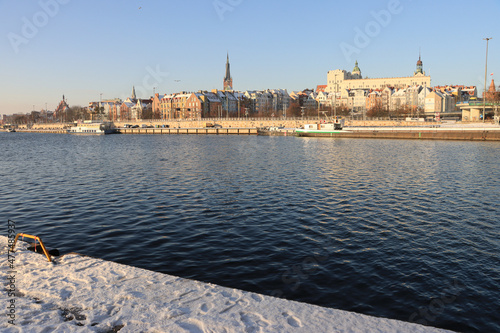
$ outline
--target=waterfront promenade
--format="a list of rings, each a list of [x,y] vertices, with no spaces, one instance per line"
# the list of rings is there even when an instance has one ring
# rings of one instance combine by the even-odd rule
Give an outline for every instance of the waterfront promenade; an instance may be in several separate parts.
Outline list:
[[[289,118],[285,119],[279,118],[251,118],[247,119],[239,118],[213,118],[197,120],[153,120],[121,121],[114,121],[115,128],[124,128],[125,125],[138,125],[141,129],[143,125],[158,128],[209,128],[206,124],[216,125],[222,128],[252,128],[272,126],[282,126],[288,128],[299,128],[304,125],[318,122],[317,116],[312,118]],[[346,119],[346,126],[367,127],[365,126],[384,127],[403,127],[420,125],[421,124],[427,126],[440,123],[427,122],[423,123],[398,120],[354,120]],[[64,129],[73,126],[73,123],[41,123],[32,125],[30,130],[47,131],[60,131]],[[27,125],[19,125],[19,129],[27,129]]]
[[[325,133],[317,136],[341,138],[406,139],[439,140],[495,141],[500,141],[500,126],[492,122],[482,123],[452,122],[426,122],[383,120],[346,120],[346,132],[337,134]],[[302,120],[298,119],[289,120],[283,119],[256,118],[251,120],[231,119],[219,119],[172,121],[154,121],[114,122],[117,134],[161,134],[174,135],[178,134],[193,135],[257,135],[257,127],[280,126],[287,128],[299,128],[305,124],[312,123],[317,123],[317,119]],[[72,124],[36,124],[29,129],[21,126],[16,130],[20,132],[55,133],[65,134]],[[140,126],[136,128],[125,127],[126,124]]]

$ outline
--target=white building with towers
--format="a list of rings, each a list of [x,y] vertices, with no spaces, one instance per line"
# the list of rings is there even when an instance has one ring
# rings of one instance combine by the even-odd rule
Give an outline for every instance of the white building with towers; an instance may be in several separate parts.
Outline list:
[[[338,69],[329,71],[327,75],[327,86],[325,90],[326,92],[335,94],[347,89],[377,89],[382,90],[387,87],[399,89],[417,85],[429,87],[431,86],[431,77],[426,75],[423,69],[423,63],[419,55],[419,58],[416,70],[412,76],[404,77],[374,78],[363,78],[357,60],[352,72]]]

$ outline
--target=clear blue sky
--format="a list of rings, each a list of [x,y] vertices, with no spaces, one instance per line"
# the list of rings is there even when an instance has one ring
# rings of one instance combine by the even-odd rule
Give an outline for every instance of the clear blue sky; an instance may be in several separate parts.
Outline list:
[[[235,90],[278,88],[300,90],[326,83],[327,71],[335,69],[352,70],[357,59],[363,76],[376,77],[410,76],[414,72],[420,48],[425,71],[432,76],[432,85],[461,84],[483,87],[486,44],[483,37],[494,37],[489,43],[488,80],[500,76],[500,25],[499,20],[500,4],[499,0],[465,1],[418,1],[414,0],[354,1],[190,0],[167,1],[146,0],[112,1],[100,0],[0,0],[0,114],[24,113],[45,108],[54,109],[64,94],[70,105],[87,105],[89,101],[110,98],[127,98],[134,84],[139,97],[145,98],[153,95],[153,86],[159,93],[221,89],[228,51]]]

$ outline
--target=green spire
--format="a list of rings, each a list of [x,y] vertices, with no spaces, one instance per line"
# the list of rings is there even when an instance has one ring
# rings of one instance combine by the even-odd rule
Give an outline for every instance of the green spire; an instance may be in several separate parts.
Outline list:
[[[358,66],[358,63],[356,59],[354,70],[353,68],[353,73],[357,72],[361,72]]]

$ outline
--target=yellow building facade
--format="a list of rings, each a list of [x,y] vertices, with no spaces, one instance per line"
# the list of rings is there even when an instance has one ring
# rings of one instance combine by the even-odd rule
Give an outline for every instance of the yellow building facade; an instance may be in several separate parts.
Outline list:
[[[390,87],[399,89],[417,85],[429,87],[431,86],[431,77],[424,74],[422,60],[419,58],[417,65],[417,69],[412,76],[405,77],[371,78],[363,79],[357,61],[352,72],[338,69],[329,71],[327,75],[327,86],[325,92],[332,93],[340,92],[347,89],[369,89],[373,90],[377,89],[382,90],[387,87]]]

